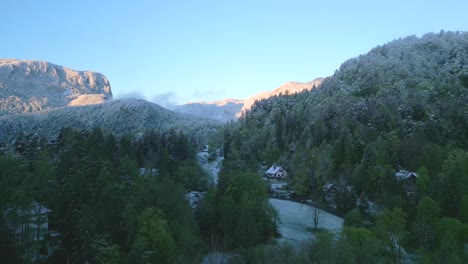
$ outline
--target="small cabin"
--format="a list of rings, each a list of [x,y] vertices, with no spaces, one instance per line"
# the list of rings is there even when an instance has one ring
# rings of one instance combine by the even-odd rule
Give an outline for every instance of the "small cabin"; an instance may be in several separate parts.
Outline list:
[[[139,171],[139,175],[142,176],[150,176],[154,177],[159,176],[159,170],[156,168],[140,168]]]
[[[407,196],[410,196],[415,194],[417,190],[417,181],[418,177],[417,173],[404,170],[399,170],[395,175],[398,181],[402,183],[402,185],[403,189]]]
[[[209,152],[209,145],[204,145],[202,152]]]
[[[282,179],[288,176],[287,171],[282,168],[281,166],[276,166],[278,165],[274,164],[266,171],[266,176],[269,178]]]
[[[49,223],[48,219],[51,212],[48,208],[35,201],[30,204],[30,205],[16,209],[10,208],[6,209],[3,213],[6,226],[13,236],[19,246],[27,244],[32,245],[29,249],[28,254],[24,255],[28,260],[34,262],[38,260],[41,256],[45,256],[49,254],[47,237],[48,239],[49,227]]]
[[[338,190],[335,185],[335,184],[332,183],[328,183],[324,185],[322,191],[323,189],[324,197],[325,201],[329,203],[335,203],[336,201]]]

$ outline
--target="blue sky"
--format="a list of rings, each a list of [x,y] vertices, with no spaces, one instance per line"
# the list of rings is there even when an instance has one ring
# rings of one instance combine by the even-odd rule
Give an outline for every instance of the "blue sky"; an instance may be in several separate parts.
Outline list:
[[[78,70],[92,70],[100,72],[108,77],[115,97],[140,96],[162,104],[230,98],[242,99],[261,91],[271,90],[290,80],[304,82],[331,75],[346,60],[367,52],[372,48],[397,38],[413,35],[421,36],[425,33],[453,30],[468,31],[468,0],[446,0],[442,1],[424,0],[314,1],[298,1],[294,0],[272,1],[239,0],[235,1],[174,0],[160,1],[116,1],[82,0],[78,1],[46,0],[2,0],[0,31],[2,38],[0,42],[0,57],[47,61]]]

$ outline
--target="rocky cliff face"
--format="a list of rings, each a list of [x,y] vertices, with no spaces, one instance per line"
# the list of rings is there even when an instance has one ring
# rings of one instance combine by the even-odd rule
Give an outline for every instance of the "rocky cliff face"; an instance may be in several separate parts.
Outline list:
[[[318,78],[312,81],[304,83],[294,82],[288,82],[272,91],[261,92],[244,100],[240,100],[228,99],[220,101],[206,102],[201,102],[189,103],[177,106],[174,111],[189,114],[199,117],[212,119],[223,122],[227,122],[231,120],[236,120],[241,116],[244,111],[250,110],[255,101],[264,99],[281,94],[292,94],[312,89],[314,86],[318,86],[322,82],[323,78]]]
[[[65,106],[69,106],[86,105],[100,103],[112,99],[112,94],[110,84],[106,77],[100,73],[89,71],[77,71],[43,61],[27,61],[8,59],[0,59],[0,116],[13,114],[37,112],[43,111]]]

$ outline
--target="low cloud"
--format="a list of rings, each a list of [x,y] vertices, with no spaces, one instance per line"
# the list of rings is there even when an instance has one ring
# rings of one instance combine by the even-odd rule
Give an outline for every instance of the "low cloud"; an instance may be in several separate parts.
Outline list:
[[[117,94],[116,97],[116,99],[134,98],[138,99],[142,99],[147,100],[147,98],[141,93],[137,91],[129,91],[129,92]]]
[[[175,93],[173,92],[168,92],[166,93],[156,94],[151,97],[151,101],[167,109],[171,109],[172,110],[177,105],[176,98],[177,97]]]
[[[193,94],[194,97],[200,99],[197,101],[202,101],[219,100],[223,99],[225,94],[225,91],[221,90],[212,90],[208,91],[194,91]]]
[[[170,92],[151,95],[148,97],[141,93],[142,92],[134,91],[128,91],[130,92],[120,93],[115,96],[115,99],[129,99],[127,98],[143,99],[157,104],[167,109],[174,109],[174,108],[177,104],[176,100],[177,96],[174,92]]]

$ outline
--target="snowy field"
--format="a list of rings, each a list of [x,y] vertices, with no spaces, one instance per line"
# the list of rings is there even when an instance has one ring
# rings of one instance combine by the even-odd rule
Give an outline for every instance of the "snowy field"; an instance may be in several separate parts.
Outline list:
[[[278,211],[281,222],[279,228],[282,237],[280,241],[306,241],[316,238],[312,232],[313,228],[313,212],[314,208],[308,205],[285,200],[269,199],[270,204]],[[331,231],[337,231],[341,229],[343,225],[343,219],[319,209],[320,213],[318,227],[324,229]]]
[[[314,208],[308,205],[290,201],[270,198],[269,201],[272,206],[278,211],[280,220],[279,230],[282,236],[279,240],[281,242],[286,242],[299,243],[308,241],[315,238],[313,231],[313,220],[312,220]],[[198,161],[202,168],[209,173],[214,183],[217,184],[218,178],[218,174],[222,165],[223,157],[218,157],[212,162],[208,162],[208,158],[209,154],[206,152],[201,152],[197,154]],[[343,223],[343,219],[319,209],[320,213],[318,227],[324,229],[331,231],[336,231],[341,230]],[[223,264],[229,262],[229,253],[211,252],[202,259],[202,264],[212,264],[210,263]]]

